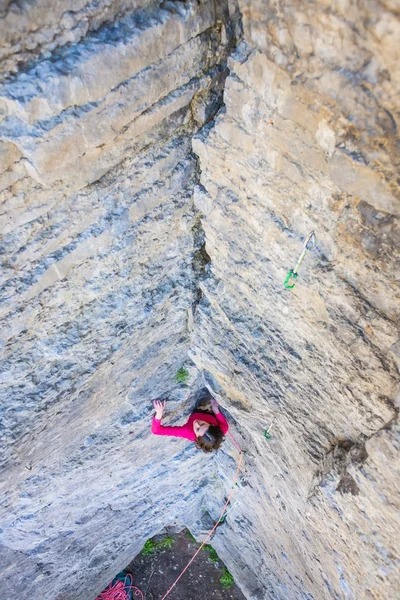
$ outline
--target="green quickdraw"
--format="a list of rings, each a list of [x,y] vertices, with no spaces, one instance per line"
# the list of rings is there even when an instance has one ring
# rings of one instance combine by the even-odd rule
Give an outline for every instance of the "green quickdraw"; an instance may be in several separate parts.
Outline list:
[[[223,516],[219,519],[219,524],[224,524],[226,521],[227,515],[226,511]]]
[[[238,500],[227,509],[226,509],[224,513],[220,518],[218,521],[218,525],[220,525],[226,523],[228,513],[236,506],[234,505],[240,505]]]
[[[274,421],[272,421],[270,426],[266,429],[264,431],[264,436],[267,441],[271,440],[272,438],[271,434],[270,433],[272,426]]]
[[[287,289],[294,289],[298,275],[298,271],[305,256],[307,251],[312,249],[315,244],[315,235],[312,231],[306,238],[304,243],[302,252],[296,265],[295,268],[290,270],[287,275],[284,282],[284,287]],[[292,284],[288,284],[292,278],[293,282]]]

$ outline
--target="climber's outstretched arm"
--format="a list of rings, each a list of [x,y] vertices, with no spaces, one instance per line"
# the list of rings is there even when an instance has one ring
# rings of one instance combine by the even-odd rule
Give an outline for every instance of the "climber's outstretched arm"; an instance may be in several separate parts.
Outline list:
[[[161,425],[161,421],[166,404],[165,400],[163,401],[157,400],[153,402],[156,413],[152,421],[152,433],[156,435],[168,436],[181,437],[192,440],[192,442],[195,437],[191,428],[187,424],[183,426],[165,426]]]
[[[161,419],[157,419],[157,417],[154,417],[152,423],[152,427],[151,429],[153,434],[157,435],[168,436],[183,437],[188,439],[192,439],[188,435],[187,428],[184,426],[165,426],[161,425]]]

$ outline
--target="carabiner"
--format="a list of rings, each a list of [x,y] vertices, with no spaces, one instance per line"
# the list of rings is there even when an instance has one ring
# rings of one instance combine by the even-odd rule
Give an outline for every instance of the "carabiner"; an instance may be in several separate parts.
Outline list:
[[[298,275],[292,268],[288,273],[284,282],[284,287],[287,289],[291,289],[295,287],[295,281],[294,282],[292,285],[289,285],[289,281],[293,276],[293,280],[295,280],[297,279]]]

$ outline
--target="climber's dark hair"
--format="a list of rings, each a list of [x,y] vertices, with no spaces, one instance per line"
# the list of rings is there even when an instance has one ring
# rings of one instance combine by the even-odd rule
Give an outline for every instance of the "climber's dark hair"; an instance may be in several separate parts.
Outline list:
[[[197,436],[195,443],[196,447],[206,453],[208,453],[218,449],[221,445],[224,440],[224,434],[218,425],[210,425],[205,435],[206,436]]]

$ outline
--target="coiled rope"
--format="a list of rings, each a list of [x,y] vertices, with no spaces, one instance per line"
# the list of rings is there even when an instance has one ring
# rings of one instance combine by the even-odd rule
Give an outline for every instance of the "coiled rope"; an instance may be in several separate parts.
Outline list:
[[[131,600],[131,597],[126,590],[132,591],[134,595],[140,597],[141,600],[144,600],[144,596],[142,592],[137,587],[133,586],[133,579],[131,574],[127,573],[125,577],[124,581],[120,580],[116,581],[114,585],[110,584],[95,600]]]

